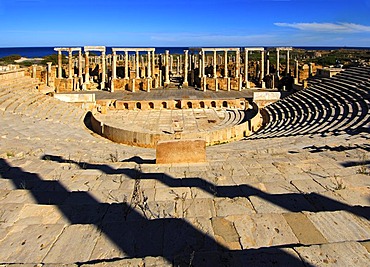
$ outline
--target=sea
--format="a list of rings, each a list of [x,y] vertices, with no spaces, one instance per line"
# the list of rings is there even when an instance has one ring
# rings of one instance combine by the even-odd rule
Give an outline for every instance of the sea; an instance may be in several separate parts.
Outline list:
[[[42,57],[58,53],[54,49],[54,47],[13,47],[1,48],[0,46],[0,58],[11,55],[19,55],[23,57],[29,58],[33,58]],[[320,46],[315,47],[292,47],[295,48],[309,50],[326,50],[347,49],[351,49],[370,50],[370,47],[318,47]],[[189,49],[189,47],[155,47],[156,53],[158,54],[165,53],[166,50],[170,50],[170,54],[183,54],[183,51]],[[106,53],[111,55],[111,47],[106,47]],[[270,47],[265,47],[268,48]]]

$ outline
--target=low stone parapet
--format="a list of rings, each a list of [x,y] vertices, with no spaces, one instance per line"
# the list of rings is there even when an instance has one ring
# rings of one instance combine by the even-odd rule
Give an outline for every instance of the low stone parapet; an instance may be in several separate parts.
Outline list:
[[[54,94],[54,96],[55,98],[65,102],[95,102],[95,93],[86,94],[62,94],[56,93],[58,94]]]
[[[280,100],[281,96],[281,93],[279,92],[254,92],[253,95],[253,102],[257,104],[259,108],[262,108],[279,100]]]
[[[53,97],[61,101],[70,103],[77,107],[81,108],[84,110],[88,111],[92,111],[96,106],[95,95],[94,93],[82,94],[66,94],[56,93]]]
[[[25,75],[25,70],[24,68],[20,69],[5,68],[5,67],[1,70],[0,71],[0,80],[4,80],[13,79],[26,76]]]
[[[180,140],[158,141],[156,148],[156,163],[159,164],[188,163],[197,163],[206,162],[206,141],[203,139],[182,139]]]

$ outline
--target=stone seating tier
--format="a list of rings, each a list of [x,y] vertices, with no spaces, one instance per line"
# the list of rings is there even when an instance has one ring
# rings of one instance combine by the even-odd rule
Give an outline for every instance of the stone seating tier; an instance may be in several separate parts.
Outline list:
[[[71,267],[116,266],[348,266],[368,266],[370,258],[370,241],[368,167],[360,160],[368,148],[369,133],[320,136],[320,132],[310,135],[299,135],[301,131],[314,133],[327,116],[334,117],[345,112],[344,105],[336,98],[343,98],[350,113],[368,106],[369,82],[364,82],[358,95],[344,92],[347,97],[339,94],[340,90],[354,90],[328,87],[306,89],[266,108],[264,113],[271,121],[266,120],[266,138],[273,135],[280,138],[246,140],[205,148],[207,163],[157,164],[155,150],[116,144],[89,131],[78,120],[78,115],[85,112],[72,106],[41,94],[33,87],[12,87],[24,96],[10,94],[15,103],[4,104],[5,110],[0,113],[0,200],[0,266],[67,266]],[[241,124],[246,123],[242,116],[230,114],[219,119],[226,122],[233,117]],[[358,121],[358,127],[368,126],[368,115]],[[275,130],[279,126],[288,137],[280,136]],[[348,114],[349,120],[355,122],[359,117]],[[0,89],[0,97],[9,94],[5,89]],[[285,119],[290,125],[280,125],[279,119]],[[329,121],[327,126],[335,128],[335,121]],[[357,96],[363,96],[364,101],[359,101]],[[69,119],[78,121],[65,124]]]
[[[258,134],[251,138],[273,137],[320,133],[335,132],[350,132],[355,131],[368,124],[369,120],[369,88],[370,68],[364,67],[345,70],[332,78],[323,78],[321,82],[315,83],[308,88],[298,92],[271,105],[266,108],[270,116],[269,123]]]
[[[26,76],[20,76],[20,77],[4,80],[0,80],[0,111],[22,114],[32,117],[37,118],[58,121],[67,124],[76,124],[82,123],[86,112],[72,105],[64,103],[49,96],[41,94],[36,87],[38,83],[36,80]]]

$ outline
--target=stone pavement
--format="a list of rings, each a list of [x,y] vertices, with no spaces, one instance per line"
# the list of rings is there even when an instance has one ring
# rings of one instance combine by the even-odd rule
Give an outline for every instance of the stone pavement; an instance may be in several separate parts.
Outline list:
[[[70,115],[64,112],[60,120],[42,118],[33,114],[5,110],[0,115],[0,202],[0,266],[368,266],[370,258],[370,197],[369,160],[370,154],[369,133],[311,134],[284,137],[248,139],[207,148],[207,164],[193,164],[155,165],[155,150],[115,144],[89,131],[81,119],[69,124],[63,123]],[[55,107],[61,112],[67,108],[75,109],[67,104],[52,100]]]

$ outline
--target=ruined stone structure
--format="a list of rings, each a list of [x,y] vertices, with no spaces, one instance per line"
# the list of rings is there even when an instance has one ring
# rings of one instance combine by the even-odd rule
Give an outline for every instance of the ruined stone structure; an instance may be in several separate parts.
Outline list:
[[[127,90],[133,92],[140,90],[150,92],[151,88],[174,87],[173,78],[176,77],[180,87],[195,86],[204,91],[209,90],[217,91],[222,90],[228,91],[235,90],[239,91],[245,88],[257,87],[262,88],[275,88],[275,80],[280,80],[280,51],[286,51],[286,59],[287,63],[285,75],[290,75],[289,62],[291,47],[281,47],[275,48],[277,59],[276,73],[270,74],[269,50],[265,50],[263,47],[233,48],[192,48],[185,50],[183,55],[171,55],[168,50],[163,54],[157,55],[154,48],[112,48],[112,54],[107,55],[105,46],[84,46],[84,59],[82,55],[82,48],[54,48],[58,53],[58,69],[55,86],[57,92],[64,92],[77,90],[106,89],[112,92],[116,90]],[[253,62],[253,75],[250,72],[249,52],[260,52],[260,58],[258,62]],[[62,62],[62,52],[68,52],[68,66],[64,70]],[[100,52],[100,56],[90,55],[90,52]],[[78,58],[73,58],[73,52],[78,52]],[[118,76],[118,69],[123,70]],[[298,76],[295,68],[295,79]]]
[[[138,89],[145,90],[149,93],[151,88],[158,87],[159,76],[156,72],[155,67],[155,48],[112,48],[112,68],[111,87],[111,91],[118,90],[129,90],[133,92]],[[116,73],[117,67],[117,52],[124,52],[124,76],[122,80],[122,78],[118,78]],[[135,66],[134,70],[135,76],[133,77],[130,76],[129,65],[129,52],[135,52],[134,58],[135,60],[131,66]],[[140,52],[147,53],[145,62],[143,57],[141,57],[141,63],[140,60]]]
[[[226,266],[368,266],[370,260],[369,187],[370,67],[349,68],[331,77],[322,77],[314,84],[261,110],[264,128],[253,135],[231,143],[205,148],[206,139],[192,138],[159,141],[156,149],[117,144],[99,137],[88,129],[84,123],[91,114],[80,108],[37,91],[41,70],[41,66],[33,66],[28,69],[0,68],[0,179],[1,189],[0,222],[0,261],[3,266]],[[187,127],[200,127],[200,121],[216,126],[213,132],[209,131],[209,140],[236,138],[255,125],[253,119],[238,117],[245,111],[230,109],[230,102],[222,124],[206,114],[217,115],[221,113],[219,108],[193,109],[157,110],[153,101],[153,108],[141,122],[145,131],[138,133],[136,115],[142,110],[130,110],[119,120],[129,123],[134,121],[127,136],[132,142],[145,141],[152,137],[145,132],[156,124],[163,135],[181,137]],[[192,90],[193,95],[234,96],[252,90],[208,92]],[[173,117],[173,133],[162,127],[163,121],[158,115],[166,112]],[[106,122],[101,129],[107,135],[118,136],[115,127]],[[165,90],[152,90],[126,94],[150,97]],[[100,63],[101,56],[89,57],[90,67]],[[62,69],[60,79],[68,80],[68,69]],[[266,101],[269,95],[255,96],[254,101]],[[212,65],[213,56],[205,55],[206,65]],[[192,115],[192,124],[181,123],[187,116]],[[217,65],[222,65],[224,61],[221,55],[216,55]],[[182,102],[195,104],[191,98],[181,97]],[[177,58],[173,57],[173,72],[177,69]],[[106,56],[107,65],[113,64],[113,58]],[[107,96],[116,94],[107,92],[94,92]],[[182,93],[190,89],[165,91]],[[162,57],[156,64],[163,66]],[[198,128],[201,135],[208,132]],[[57,70],[51,65],[51,74]]]

